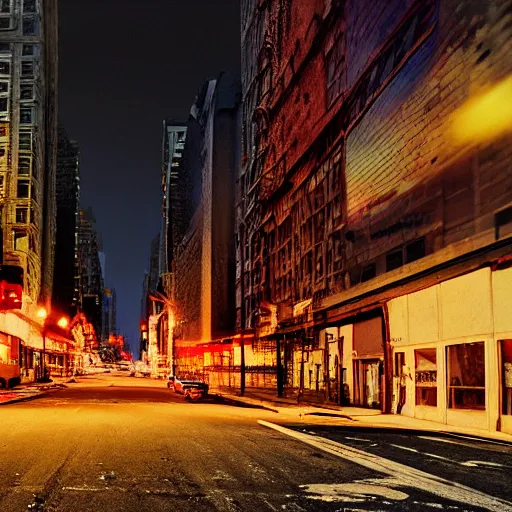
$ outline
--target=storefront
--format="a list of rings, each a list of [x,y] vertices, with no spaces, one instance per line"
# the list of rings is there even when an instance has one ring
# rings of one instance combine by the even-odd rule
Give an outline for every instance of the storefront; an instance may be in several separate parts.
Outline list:
[[[512,310],[509,295],[512,285],[512,269],[500,270],[484,268],[414,293],[391,300],[388,304],[390,336],[394,354],[394,379],[393,410],[404,415],[453,425],[490,430],[501,430],[512,433]]]

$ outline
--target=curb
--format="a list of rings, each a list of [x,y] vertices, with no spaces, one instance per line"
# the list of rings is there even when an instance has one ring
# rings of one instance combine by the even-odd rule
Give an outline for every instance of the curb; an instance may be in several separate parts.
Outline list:
[[[225,402],[229,403],[230,402],[237,405],[241,405],[250,408],[267,410],[275,413],[279,413],[279,410],[263,404],[254,404],[246,401],[238,397],[231,395],[225,395],[221,393],[209,393],[216,396]]]
[[[40,398],[44,396],[49,392],[46,391],[30,396],[15,398],[13,399],[8,401],[0,402],[0,407],[2,406],[6,406],[17,403],[21,402],[34,400]]]

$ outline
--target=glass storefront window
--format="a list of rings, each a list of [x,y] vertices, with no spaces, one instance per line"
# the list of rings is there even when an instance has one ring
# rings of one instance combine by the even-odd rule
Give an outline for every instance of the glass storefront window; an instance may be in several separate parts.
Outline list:
[[[454,409],[468,409],[485,410],[485,346],[484,342],[478,342],[447,346],[447,374],[448,396],[448,407]]]
[[[501,351],[502,379],[502,413],[505,415],[512,415],[512,339],[500,341]]]
[[[415,350],[415,377],[416,399],[416,405],[437,406],[437,363],[436,348],[426,349]]]

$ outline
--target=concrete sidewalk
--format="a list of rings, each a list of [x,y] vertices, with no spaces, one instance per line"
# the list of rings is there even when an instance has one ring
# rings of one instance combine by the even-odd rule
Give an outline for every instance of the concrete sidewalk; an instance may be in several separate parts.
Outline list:
[[[347,406],[343,407],[330,405],[327,407],[322,404],[304,401],[299,404],[296,395],[291,397],[277,397],[274,390],[246,389],[244,398],[239,396],[239,390],[231,388],[224,388],[211,391],[227,401],[230,400],[256,407],[260,407],[280,414],[283,418],[289,421],[300,421],[320,423],[328,425],[340,425],[358,428],[397,429],[419,433],[433,432],[454,434],[488,440],[500,441],[512,444],[512,435],[499,432],[492,432],[485,430],[460,427],[394,414],[383,414],[377,410]]]
[[[52,382],[44,383],[36,382],[24,384],[21,384],[11,389],[4,390],[0,390],[0,406],[37,398],[44,396],[47,392],[65,388],[67,383],[71,382],[69,377],[67,378],[53,378]]]

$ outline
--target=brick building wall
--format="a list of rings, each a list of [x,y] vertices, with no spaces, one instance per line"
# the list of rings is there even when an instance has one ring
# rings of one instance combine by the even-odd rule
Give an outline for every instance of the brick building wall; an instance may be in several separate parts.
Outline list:
[[[247,223],[246,246],[240,244],[238,293],[241,297],[242,263],[248,261],[244,278],[246,316],[253,319],[262,302],[289,304],[312,297],[318,305],[323,298],[492,227],[494,210],[510,202],[510,174],[502,172],[510,163],[506,140],[495,141],[493,147],[456,147],[450,135],[451,115],[475,92],[487,83],[495,83],[510,73],[510,31],[503,16],[509,2],[485,2],[477,6],[458,0],[419,2],[347,2],[343,11],[339,2],[268,2],[264,10],[247,10],[243,25],[244,164],[240,180],[241,198],[238,215]],[[454,27],[453,12],[461,13]],[[286,32],[286,42],[277,36]]]

